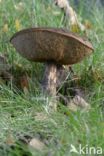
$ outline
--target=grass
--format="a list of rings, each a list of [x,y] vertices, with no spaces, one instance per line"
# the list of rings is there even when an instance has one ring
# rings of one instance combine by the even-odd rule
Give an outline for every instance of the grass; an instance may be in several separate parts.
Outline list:
[[[61,22],[63,14],[57,7],[52,4],[52,1],[48,0],[45,2],[38,0],[30,1],[26,0],[22,0],[20,6],[18,5],[20,1],[18,0],[2,0],[0,3],[0,51],[2,55],[5,52],[8,56],[8,62],[13,65],[16,64],[21,64],[24,70],[29,68],[31,77],[34,73],[38,77],[31,80],[30,85],[30,92],[25,95],[22,91],[16,90],[15,93],[11,84],[7,86],[3,84],[0,85],[0,156],[25,156],[23,155],[32,156],[30,155],[36,156],[40,155],[41,156],[47,155],[58,156],[73,156],[78,155],[74,153],[70,153],[70,146],[71,144],[78,148],[80,143],[83,147],[87,145],[90,147],[100,147],[104,149],[104,108],[104,41],[104,21],[103,23],[104,15],[103,8],[98,9],[95,5],[92,12],[86,14],[84,11],[83,5],[81,6],[81,10],[77,11],[82,18],[87,18],[91,21],[92,25],[92,29],[88,31],[88,35],[94,46],[95,51],[93,55],[86,59],[82,62],[78,64],[73,66],[75,71],[81,78],[80,85],[87,90],[87,100],[91,105],[91,110],[88,112],[79,111],[77,112],[72,112],[65,107],[61,105],[58,111],[51,114],[50,115],[47,109],[47,100],[42,97],[40,90],[38,86],[37,78],[40,82],[43,71],[43,66],[40,64],[37,65],[26,60],[16,53],[15,49],[10,45],[9,40],[12,35],[20,29],[23,29],[29,27],[39,26],[60,27],[64,27],[63,23]],[[45,142],[46,146],[45,150],[39,151],[31,149],[21,142],[19,140],[25,136],[38,137],[39,137]],[[37,113],[43,113],[47,116],[46,120],[37,120]],[[15,142],[15,146],[10,147],[10,142]]]

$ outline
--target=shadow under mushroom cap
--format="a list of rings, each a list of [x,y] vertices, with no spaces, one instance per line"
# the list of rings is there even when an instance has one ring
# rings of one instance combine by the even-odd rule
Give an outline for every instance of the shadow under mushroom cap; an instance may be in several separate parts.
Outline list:
[[[57,63],[66,65],[69,64],[74,64],[80,61],[86,56],[87,56],[93,52],[93,47],[91,43],[87,40],[78,36],[78,35],[72,33],[66,30],[58,28],[29,28],[31,29],[26,29],[18,32],[12,37],[10,41],[16,49],[21,55],[29,60],[37,62],[53,61]]]

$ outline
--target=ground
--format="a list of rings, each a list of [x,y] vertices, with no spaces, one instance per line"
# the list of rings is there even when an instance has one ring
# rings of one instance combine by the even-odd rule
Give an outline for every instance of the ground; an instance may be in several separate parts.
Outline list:
[[[76,156],[76,153],[70,153],[71,144],[78,149],[81,144],[84,149],[84,153],[81,153],[81,155],[86,155],[86,145],[90,150],[90,147],[94,147],[97,149],[98,147],[102,148],[104,153],[104,96],[104,21],[103,23],[104,15],[104,8],[93,6],[93,10],[90,11],[90,13],[84,11],[83,5],[80,10],[77,10],[78,15],[82,18],[82,22],[87,24],[90,28],[87,32],[87,36],[91,41],[94,47],[94,53],[79,64],[73,66],[75,73],[81,78],[80,82],[80,86],[86,90],[86,98],[87,102],[91,105],[91,109],[88,111],[84,111],[80,110],[76,112],[71,111],[61,104],[57,112],[49,113],[47,107],[47,99],[44,99],[40,92],[39,85],[43,72],[43,65],[39,64],[32,63],[22,58],[16,51],[9,42],[10,37],[16,32],[22,29],[29,27],[39,26],[60,27],[64,27],[62,20],[63,13],[55,6],[53,5],[51,0],[44,2],[40,0],[35,0],[31,1],[25,0],[20,1],[18,0],[0,0],[0,53],[7,56],[8,63],[13,67],[11,70],[13,69],[12,73],[17,73],[17,67],[15,70],[15,66],[22,67],[24,71],[29,68],[29,74],[33,78],[30,83],[30,88],[29,92],[24,92],[16,88],[15,90],[11,80],[8,85],[0,82],[0,156],[25,156],[23,155],[32,156],[30,155],[36,156],[40,155],[41,156],[47,155],[58,156]],[[41,140],[44,144],[45,148],[38,150],[29,148],[31,147],[25,142],[33,138],[37,138]],[[35,78],[33,76],[35,72]]]

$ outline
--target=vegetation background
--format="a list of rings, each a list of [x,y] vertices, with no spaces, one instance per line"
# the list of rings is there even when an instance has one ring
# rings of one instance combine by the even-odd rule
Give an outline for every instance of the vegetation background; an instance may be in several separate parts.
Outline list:
[[[49,0],[0,0],[0,51],[1,55],[6,55],[8,63],[12,66],[11,71],[18,78],[22,69],[22,73],[26,71],[32,79],[30,79],[29,84],[29,92],[24,92],[17,87],[13,85],[12,79],[7,85],[0,80],[0,156],[36,156],[40,155],[65,156],[74,156],[75,154],[70,154],[70,145],[73,144],[77,148],[81,143],[83,147],[87,145],[90,147],[102,147],[104,150],[104,81],[104,6],[99,2],[95,0],[85,0],[81,1],[77,6],[74,0],[70,0],[71,4],[76,11],[81,22],[87,24],[89,28],[87,32],[88,37],[93,44],[95,50],[93,55],[73,67],[77,75],[81,77],[80,84],[86,91],[86,98],[88,102],[91,106],[91,111],[85,112],[80,110],[76,112],[72,112],[62,105],[61,104],[58,111],[51,114],[50,115],[47,109],[47,100],[43,98],[40,92],[39,87],[39,83],[41,79],[43,72],[43,65],[30,62],[20,56],[15,50],[9,42],[10,37],[16,32],[22,29],[29,27],[41,26],[56,27],[64,27],[64,24],[62,23],[63,13],[58,7],[53,4],[53,1]],[[45,144],[45,148],[37,150],[30,148],[26,141],[32,138],[37,138],[41,140]]]

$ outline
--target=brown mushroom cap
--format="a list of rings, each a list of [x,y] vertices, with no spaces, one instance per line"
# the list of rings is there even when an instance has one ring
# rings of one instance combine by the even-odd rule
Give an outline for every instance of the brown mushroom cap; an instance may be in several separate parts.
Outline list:
[[[29,28],[31,29],[26,29],[16,33],[10,40],[11,42],[19,53],[23,56],[29,60],[39,62],[51,61],[55,61],[57,63],[66,65],[69,64],[74,64],[80,61],[86,56],[92,53],[93,49],[92,44],[88,41],[66,30],[55,28]]]

